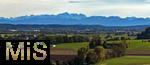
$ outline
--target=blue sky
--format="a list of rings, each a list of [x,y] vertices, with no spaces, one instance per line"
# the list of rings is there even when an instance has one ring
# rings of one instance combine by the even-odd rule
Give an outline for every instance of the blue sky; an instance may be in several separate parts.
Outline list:
[[[140,17],[150,17],[150,0],[0,0],[0,17],[14,17],[28,15],[33,15],[50,14],[56,14],[65,12],[74,13],[82,13],[87,15],[88,16],[112,16],[129,17],[133,16]]]

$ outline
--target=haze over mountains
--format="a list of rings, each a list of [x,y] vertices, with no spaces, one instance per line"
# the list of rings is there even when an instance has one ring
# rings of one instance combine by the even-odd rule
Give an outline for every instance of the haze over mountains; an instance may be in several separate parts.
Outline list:
[[[5,18],[1,17],[0,19],[0,23],[3,24],[35,24],[46,25],[53,24],[57,25],[55,24],[62,25],[96,25],[111,26],[129,26],[144,25],[150,25],[150,18],[141,18],[131,17],[121,18],[118,16],[111,16],[107,17],[103,16],[89,16],[89,17],[83,14],[76,14],[64,13],[60,13],[62,14],[54,15],[38,15],[24,16],[12,18]]]

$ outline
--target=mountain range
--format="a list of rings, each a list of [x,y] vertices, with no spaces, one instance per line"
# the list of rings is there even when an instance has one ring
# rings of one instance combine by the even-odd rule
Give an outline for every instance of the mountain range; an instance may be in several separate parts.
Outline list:
[[[111,26],[128,26],[143,25],[150,25],[150,18],[144,18],[130,17],[122,18],[118,16],[108,16],[110,17],[102,16],[87,16],[83,14],[79,14],[71,13],[71,14],[66,12],[64,13],[63,13],[55,15],[37,15],[23,16],[11,18],[8,18],[0,17],[0,24],[29,24],[34,25],[32,24],[48,25],[53,25],[51,24],[60,25],[96,25]]]

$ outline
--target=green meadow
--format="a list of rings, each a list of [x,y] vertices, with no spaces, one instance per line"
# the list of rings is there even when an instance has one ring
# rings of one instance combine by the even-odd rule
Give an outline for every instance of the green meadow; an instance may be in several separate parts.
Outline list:
[[[123,56],[125,57],[115,58],[111,59],[104,62],[106,63],[103,64],[108,65],[150,65],[150,56]],[[100,63],[99,65],[101,65]]]
[[[78,43],[68,43],[58,44],[57,43],[56,48],[69,48],[77,50],[82,47],[87,47],[88,46],[88,42],[80,42]]]
[[[126,42],[128,43],[128,47],[127,50],[150,50],[150,42],[139,40],[127,40]],[[58,44],[57,43],[56,48],[71,48],[76,50],[82,47],[87,47],[89,43],[87,42],[79,42],[77,43],[66,43]],[[108,41],[111,43],[119,42],[121,41]]]
[[[128,50],[150,50],[150,42],[139,40],[128,40],[127,43],[128,41],[128,46],[129,46]]]
[[[150,50],[150,42],[146,41],[138,40],[127,40],[126,42],[128,43],[128,47],[127,50]],[[109,41],[111,43],[120,42],[122,41]]]
[[[103,64],[96,64],[99,65],[150,65],[150,56],[125,56],[123,57],[110,59],[105,61]],[[126,42],[128,43],[128,47],[127,50],[150,50],[150,42],[139,40],[127,40]],[[78,43],[65,43],[56,45],[56,48],[69,48],[77,50],[82,47],[87,47],[88,46],[88,42],[82,42]],[[108,41],[111,43],[119,42],[121,41]]]

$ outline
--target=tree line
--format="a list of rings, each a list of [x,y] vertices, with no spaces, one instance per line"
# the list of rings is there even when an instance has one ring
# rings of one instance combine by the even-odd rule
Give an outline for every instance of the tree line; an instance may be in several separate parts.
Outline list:
[[[68,64],[64,63],[66,64],[60,63],[62,62],[57,62],[56,65],[95,65],[97,63],[103,63],[105,60],[117,57],[120,57],[125,55],[126,47],[127,49],[127,44],[125,40],[120,43],[114,43],[110,44],[105,41],[101,40],[102,39],[98,36],[94,37],[89,41],[89,46],[85,48],[86,47],[83,47],[78,50],[78,54],[76,58],[68,62]]]

